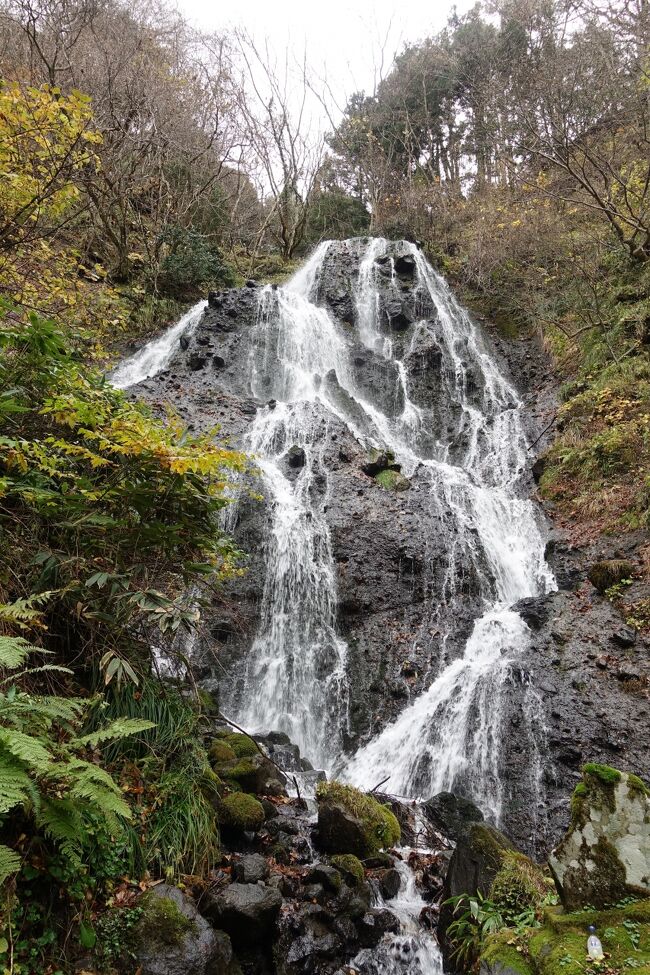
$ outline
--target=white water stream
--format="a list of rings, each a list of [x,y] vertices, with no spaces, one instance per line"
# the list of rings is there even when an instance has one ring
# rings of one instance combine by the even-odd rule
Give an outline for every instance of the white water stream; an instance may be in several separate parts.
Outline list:
[[[381,300],[387,289],[401,296],[390,245],[381,238],[357,243],[361,259],[354,294],[358,340],[386,363],[397,378],[389,402],[403,404],[400,410],[380,408],[355,382],[350,336],[314,298],[330,244],[324,242],[285,287],[261,290],[258,322],[249,347],[251,394],[272,404],[258,410],[244,446],[258,457],[272,520],[258,632],[247,658],[245,677],[229,706],[248,730],[284,730],[312,762],[367,790],[388,777],[386,789],[394,795],[426,797],[461,785],[496,823],[503,803],[499,771],[502,693],[514,658],[527,644],[529,629],[512,607],[520,599],[545,592],[554,586],[533,504],[521,495],[520,479],[528,464],[519,397],[487,351],[471,319],[414,245],[408,247],[415,264],[416,290],[427,313],[410,327],[410,343],[396,359],[395,343],[381,318]],[[443,652],[428,688],[353,757],[343,756],[342,742],[347,720],[347,647],[337,630],[336,576],[327,518],[328,472],[322,457],[332,418],[338,418],[363,445],[392,450],[406,477],[416,476],[445,525],[452,525],[445,547],[446,582],[435,611],[450,630],[466,598],[458,579],[460,566],[470,565],[478,579],[483,609],[459,658],[448,660]],[[384,960],[362,970],[390,975],[405,971],[435,975],[443,970],[433,939],[413,930],[422,903],[411,879],[404,873],[402,893],[389,906],[402,917],[405,948],[400,962],[400,939],[393,939]],[[450,410],[445,424],[411,399],[407,356],[434,341],[441,357],[439,381]],[[128,386],[163,369],[169,362],[180,336],[198,321],[204,305],[197,305],[165,335],[122,364],[113,375],[115,385]],[[302,465],[288,472],[285,455],[292,446],[303,450]]]
[[[156,375],[166,368],[178,348],[180,337],[191,334],[207,306],[206,302],[202,300],[189,309],[178,321],[160,336],[145,345],[136,353],[119,364],[109,378],[116,388],[124,389]]]

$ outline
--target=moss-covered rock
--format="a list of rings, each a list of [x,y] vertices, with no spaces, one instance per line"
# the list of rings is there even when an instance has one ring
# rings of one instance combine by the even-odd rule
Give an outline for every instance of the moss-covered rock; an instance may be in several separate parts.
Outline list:
[[[615,903],[628,895],[650,894],[650,795],[641,779],[605,765],[590,763],[583,767],[583,779],[576,788],[571,800],[571,827],[548,861],[564,905],[569,910],[576,910],[586,905],[602,908]]]
[[[604,593],[613,586],[618,584],[624,579],[629,579],[633,577],[636,568],[633,563],[626,560],[613,559],[600,561],[592,565],[588,573],[588,578],[599,592]]]
[[[380,471],[373,479],[383,488],[390,491],[407,491],[410,487],[410,481],[398,471],[390,469]]]
[[[330,859],[331,864],[342,874],[349,886],[357,886],[363,884],[365,877],[364,869],[360,860],[355,856],[351,854],[334,855]]]
[[[258,752],[253,755],[237,759],[233,762],[218,767],[219,773],[226,781],[238,783],[243,791],[263,795],[286,795],[286,780],[280,771],[263,755]]]
[[[254,756],[260,754],[260,750],[254,740],[245,734],[232,733],[223,740],[230,746],[236,757],[240,758]]]
[[[217,768],[229,762],[235,761],[236,757],[235,752],[225,740],[220,739],[213,742],[209,749],[208,754],[211,761]]]
[[[513,935],[513,930],[505,929],[487,938],[480,957],[481,966],[480,971],[481,975],[534,975],[534,970],[521,945]]]
[[[142,894],[137,903],[142,913],[137,923],[128,930],[123,946],[125,951],[123,971],[137,971],[144,975],[210,975],[216,971],[226,975],[240,975],[240,969],[234,958],[230,939],[221,931],[215,931],[209,923],[199,912],[193,900],[179,889],[163,883]]]
[[[650,900],[643,900],[602,911],[592,909],[568,913],[556,908],[545,910],[543,926],[516,932],[512,929],[505,929],[487,938],[481,953],[481,975],[548,975],[584,975],[588,972],[602,970],[608,973],[632,971],[650,975]],[[589,925],[594,925],[603,945],[606,960],[602,968],[586,965],[586,943]]]
[[[260,829],[265,819],[264,810],[260,802],[252,795],[241,792],[234,792],[224,797],[221,801],[218,808],[218,814],[220,822],[225,827],[237,832],[242,832],[246,831],[255,832]]]
[[[398,821],[390,809],[369,795],[363,793],[351,786],[335,782],[320,782],[317,788],[318,814],[318,845],[329,853],[349,853],[362,858],[371,856],[383,848],[388,848],[399,843],[401,833]]]
[[[489,894],[490,899],[512,915],[521,913],[528,908],[536,906],[543,898],[547,892],[545,880],[540,870],[528,857],[513,851],[506,851],[503,857],[502,863],[492,883]]]
[[[138,906],[143,912],[138,926],[139,930],[146,929],[147,937],[168,945],[176,945],[182,942],[186,934],[196,929],[196,922],[181,911],[179,906],[175,899],[168,895],[162,896],[156,891],[146,891],[138,901]]]

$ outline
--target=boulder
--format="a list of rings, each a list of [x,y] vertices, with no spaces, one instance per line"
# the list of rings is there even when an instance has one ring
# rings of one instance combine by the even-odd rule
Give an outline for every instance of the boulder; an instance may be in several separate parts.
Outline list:
[[[306,460],[305,448],[295,445],[290,447],[287,453],[287,461],[290,468],[297,469],[304,467]]]
[[[133,968],[138,970],[142,975],[234,975],[240,970],[234,958],[230,938],[223,931],[215,930],[199,912],[192,899],[177,888],[167,884],[162,884],[149,890],[139,898],[137,906],[143,910],[143,914],[129,935],[129,948],[134,958]]]
[[[235,946],[243,945],[245,947],[252,942],[265,943],[271,942],[282,902],[282,896],[278,890],[266,885],[234,882],[216,895],[206,895],[205,902],[202,906],[204,915],[216,926],[224,930],[232,939]]]
[[[566,835],[550,856],[549,864],[566,910],[579,910],[587,904],[599,908],[618,902],[627,896],[650,896],[650,793],[639,777],[606,766],[592,763],[584,766],[582,781],[575,789],[571,802],[571,824]]]
[[[257,883],[266,879],[269,874],[269,866],[267,860],[260,854],[249,854],[244,856],[233,865],[232,874],[234,880],[241,883]]]
[[[470,824],[483,822],[484,817],[480,809],[468,799],[449,792],[441,792],[423,803],[422,808],[428,820],[443,836],[456,842],[467,829]]]
[[[361,858],[373,855],[381,849],[396,845],[400,839],[400,826],[392,811],[372,797],[350,786],[333,781],[320,783],[317,790],[318,811],[317,842],[320,848],[330,853],[351,854]]]
[[[503,864],[506,854],[514,851],[513,845],[507,837],[494,827],[484,822],[468,824],[467,828],[458,835],[457,844],[449,863],[442,894],[442,904],[438,927],[438,937],[447,965],[454,971],[451,956],[451,947],[446,936],[446,931],[453,919],[453,907],[445,903],[448,899],[463,894],[488,896],[492,885]]]
[[[269,759],[259,753],[243,757],[230,764],[217,766],[216,770],[222,778],[236,781],[243,791],[260,795],[276,795],[286,796],[286,780],[283,775]]]

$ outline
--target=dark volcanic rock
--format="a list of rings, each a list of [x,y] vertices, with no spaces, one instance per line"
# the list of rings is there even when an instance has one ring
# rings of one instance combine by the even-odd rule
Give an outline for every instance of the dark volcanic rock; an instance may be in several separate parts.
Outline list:
[[[234,882],[215,896],[207,896],[202,904],[202,912],[213,924],[229,934],[235,945],[246,945],[249,940],[267,944],[273,937],[283,898],[277,889],[261,884],[243,883]]]
[[[222,931],[214,930],[199,912],[192,899],[177,888],[165,883],[152,888],[137,901],[144,913],[131,933],[131,939],[135,965],[143,975],[214,975],[218,972],[222,975],[235,975],[238,966],[233,961],[233,950],[228,936]]]
[[[479,808],[469,800],[448,792],[442,792],[424,802],[422,807],[425,814],[436,829],[445,837],[457,842],[471,824],[484,821],[483,814]]]

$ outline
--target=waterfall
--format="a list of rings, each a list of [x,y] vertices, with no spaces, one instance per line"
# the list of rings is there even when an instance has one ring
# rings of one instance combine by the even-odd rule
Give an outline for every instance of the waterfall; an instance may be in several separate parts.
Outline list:
[[[207,306],[205,301],[200,301],[186,312],[181,319],[158,338],[148,343],[132,356],[122,361],[110,376],[111,383],[116,387],[122,389],[132,386],[148,378],[156,375],[166,368],[175,353],[181,336],[191,333],[198,322]]]
[[[464,789],[498,823],[503,802],[499,771],[502,699],[513,661],[529,641],[528,627],[512,607],[522,598],[544,593],[554,585],[533,503],[525,497],[521,481],[528,464],[520,398],[486,348],[475,324],[415,245],[399,244],[413,274],[415,317],[391,329],[391,316],[399,317],[404,295],[393,244],[379,238],[347,242],[348,251],[359,260],[352,288],[355,328],[343,327],[319,301],[319,287],[333,244],[323,242],[305,265],[284,287],[260,289],[257,324],[247,334],[250,393],[261,403],[243,446],[257,457],[271,521],[264,557],[265,577],[257,633],[246,659],[242,680],[232,689],[229,710],[250,730],[284,730],[311,761],[366,789],[385,778],[392,794],[419,797],[454,788]],[[445,532],[441,587],[431,586],[430,616],[443,636],[427,689],[353,756],[345,756],[343,744],[347,725],[348,649],[337,627],[336,571],[327,517],[331,481],[323,453],[333,423],[342,423],[362,445],[391,451],[403,474],[415,480]],[[200,303],[166,334],[120,366],[113,375],[115,385],[127,386],[166,367],[179,337],[193,327],[203,311]],[[386,387],[381,396],[355,379],[354,354],[360,343],[385,367]],[[476,619],[461,656],[446,653],[468,597],[464,581],[471,574]],[[412,392],[412,363],[426,364],[432,349],[435,356],[434,404],[420,401]]]

